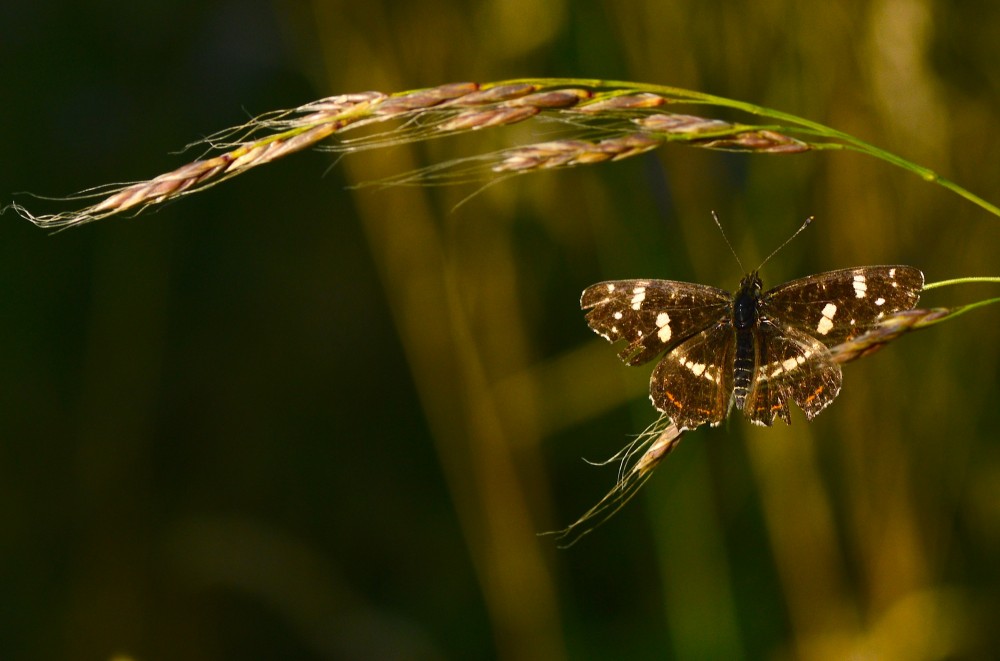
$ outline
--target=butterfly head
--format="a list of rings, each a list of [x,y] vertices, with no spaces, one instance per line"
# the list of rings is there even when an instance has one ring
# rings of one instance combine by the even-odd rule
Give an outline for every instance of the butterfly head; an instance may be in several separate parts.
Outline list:
[[[743,295],[755,299],[759,299],[762,291],[762,282],[757,271],[753,271],[744,276],[741,280],[737,292],[737,296]]]
[[[755,324],[759,313],[759,306],[762,289],[762,283],[756,270],[744,276],[733,299],[732,320],[735,328],[740,329],[749,328]]]

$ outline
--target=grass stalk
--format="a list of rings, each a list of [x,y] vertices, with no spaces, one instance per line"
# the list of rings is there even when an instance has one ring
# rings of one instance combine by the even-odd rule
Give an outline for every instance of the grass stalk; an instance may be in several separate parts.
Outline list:
[[[58,230],[125,213],[136,213],[208,187],[249,170],[334,138],[321,148],[343,154],[505,126],[532,120],[554,120],[566,130],[566,139],[509,147],[496,152],[446,162],[373,182],[381,186],[451,184],[626,159],[670,142],[706,149],[786,156],[812,150],[852,150],[890,163],[951,191],[1000,218],[1000,208],[930,170],[848,134],[807,119],[749,103],[673,87],[623,81],[567,78],[538,78],[485,83],[459,83],[389,94],[369,92],[328,97],[288,110],[266,113],[243,125],[222,131],[202,142],[213,154],[142,182],[96,187],[63,200],[97,199],[85,208],[35,215],[18,203],[7,207],[41,227]],[[767,121],[763,123],[736,123],[698,114],[671,112],[667,107],[730,108]],[[352,131],[385,123],[391,124],[368,135],[353,136]]]

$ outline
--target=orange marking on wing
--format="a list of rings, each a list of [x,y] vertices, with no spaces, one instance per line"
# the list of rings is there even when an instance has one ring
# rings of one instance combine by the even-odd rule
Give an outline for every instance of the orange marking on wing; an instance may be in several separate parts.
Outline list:
[[[817,397],[825,390],[825,386],[820,386],[816,391],[805,400],[805,404],[808,404]]]

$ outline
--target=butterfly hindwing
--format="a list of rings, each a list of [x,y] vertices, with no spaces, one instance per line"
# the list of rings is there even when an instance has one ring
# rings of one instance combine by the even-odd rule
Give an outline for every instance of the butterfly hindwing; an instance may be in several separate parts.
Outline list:
[[[624,339],[629,343],[618,355],[628,365],[638,365],[649,361],[693,334],[728,315],[732,296],[726,291],[705,285],[665,280],[622,280],[598,283],[587,288],[581,298],[581,308],[590,310],[585,318],[592,329],[610,342]]]
[[[731,323],[724,320],[682,342],[660,360],[652,374],[650,384],[650,397],[656,408],[665,414],[681,429],[693,429],[705,423],[715,425],[721,422],[728,413],[733,390],[734,370],[733,366],[736,348],[735,337]]]
[[[755,424],[771,426],[776,416],[791,424],[789,402],[794,401],[810,421],[839,394],[842,381],[842,370],[833,360],[828,349],[821,341],[793,327],[780,328],[769,321],[764,321],[759,325],[757,333],[757,358],[751,386],[742,410],[748,419]]]
[[[874,327],[884,318],[900,311],[913,308],[917,303],[924,279],[921,271],[908,265],[858,267],[828,272],[796,280],[780,285],[765,293],[761,299],[762,316],[778,321],[784,326],[797,327],[830,347],[853,338]]]

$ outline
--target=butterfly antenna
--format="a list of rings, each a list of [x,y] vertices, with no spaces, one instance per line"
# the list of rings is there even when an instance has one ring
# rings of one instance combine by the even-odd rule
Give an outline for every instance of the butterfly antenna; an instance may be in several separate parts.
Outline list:
[[[745,272],[745,270],[738,255],[731,244],[727,236],[715,211],[712,210],[711,214],[725,241],[731,252],[735,258],[739,266],[741,272]]]
[[[766,258],[762,261],[757,270],[759,270],[776,254],[796,237],[814,220],[814,216],[809,216],[798,229]]]

